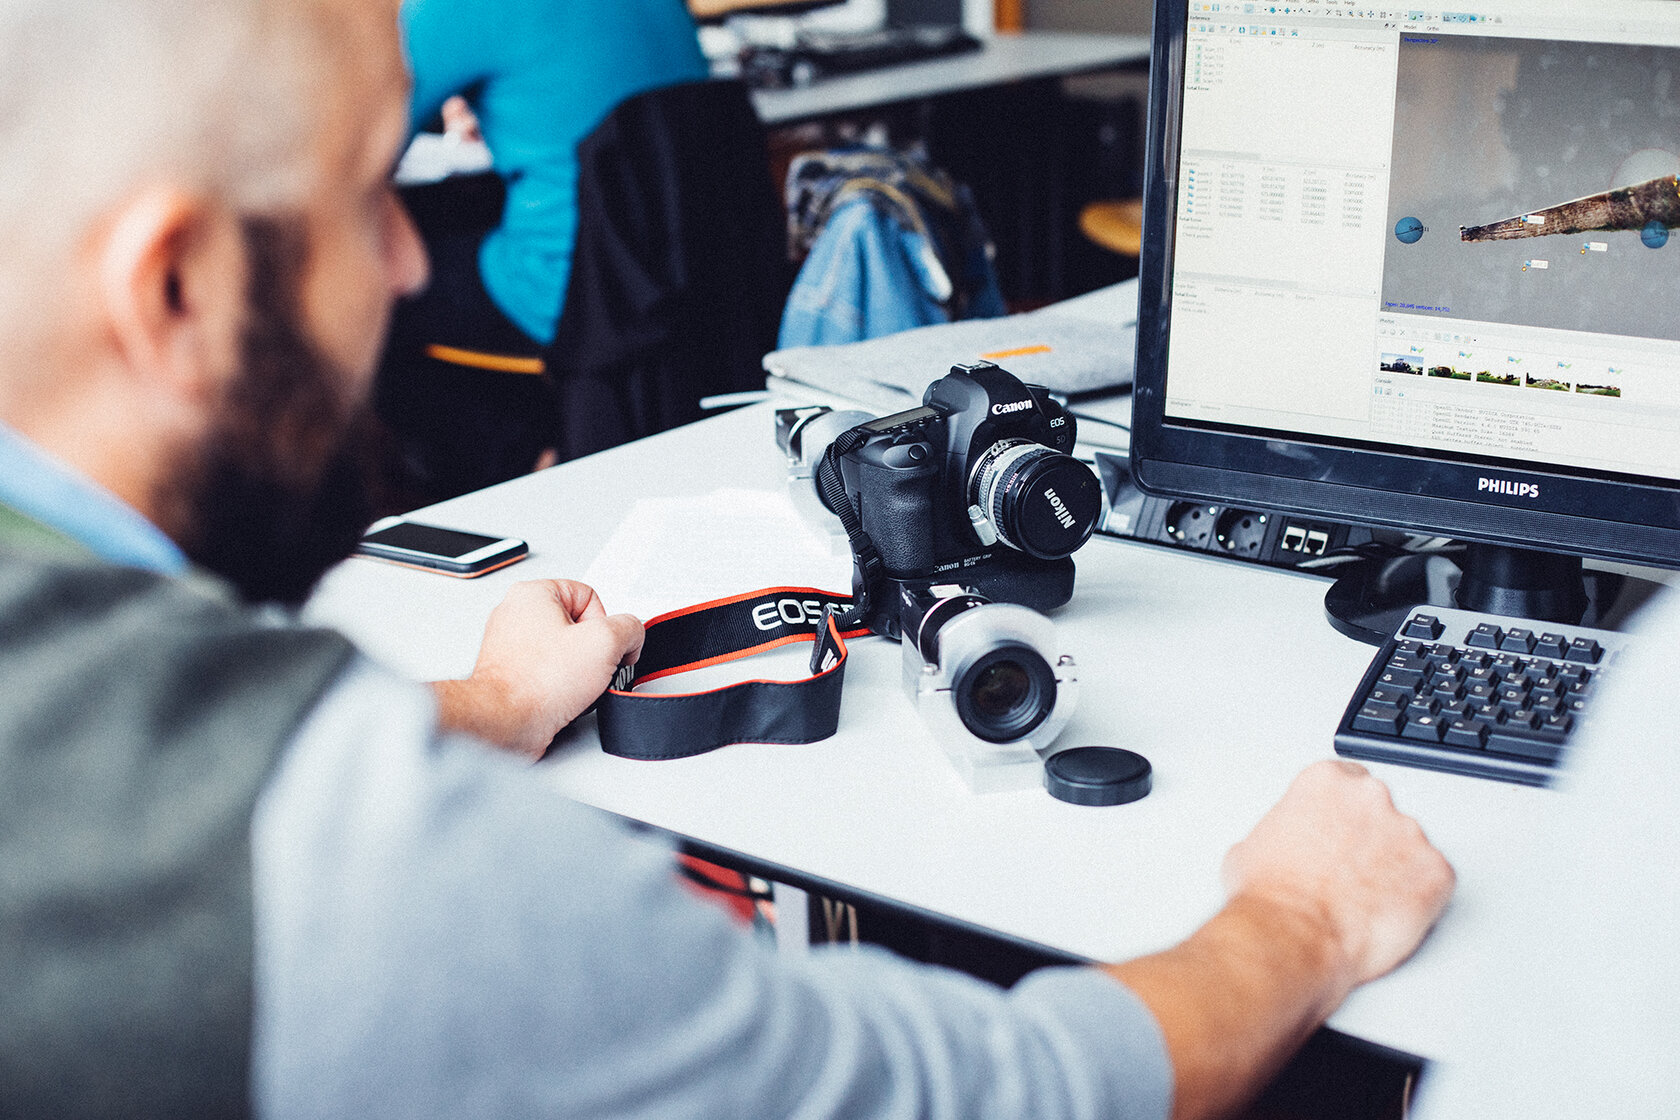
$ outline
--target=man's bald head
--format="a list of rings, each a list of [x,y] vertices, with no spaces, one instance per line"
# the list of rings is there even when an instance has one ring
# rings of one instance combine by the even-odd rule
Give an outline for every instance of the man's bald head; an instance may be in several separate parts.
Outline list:
[[[392,18],[390,3],[355,0],[0,0],[0,243],[62,249],[104,211],[145,184],[160,183],[205,193],[247,213],[287,208],[309,189],[308,137],[336,113],[353,111],[357,45],[368,46],[370,18]],[[370,51],[369,64],[387,64],[378,51]]]
[[[346,474],[392,302],[425,282],[425,255],[390,186],[389,170],[407,130],[406,91],[393,0],[0,0],[0,259],[0,422],[138,510],[195,558],[260,597],[298,595],[332,549],[304,547],[325,504],[339,523],[357,516],[349,497],[323,503],[323,480]],[[338,524],[327,537],[353,542],[355,527]]]

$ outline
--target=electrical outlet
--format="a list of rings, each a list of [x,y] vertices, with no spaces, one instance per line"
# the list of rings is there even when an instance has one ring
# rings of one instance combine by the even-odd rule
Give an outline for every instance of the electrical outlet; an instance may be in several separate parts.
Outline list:
[[[1262,557],[1271,523],[1271,515],[1242,509],[1228,509],[1223,511],[1215,522],[1213,551],[1244,559],[1257,559]]]
[[[1164,523],[1164,532],[1169,539],[1183,547],[1199,549],[1206,548],[1212,539],[1216,523],[1220,513],[1219,507],[1189,502],[1176,502],[1169,508]]]

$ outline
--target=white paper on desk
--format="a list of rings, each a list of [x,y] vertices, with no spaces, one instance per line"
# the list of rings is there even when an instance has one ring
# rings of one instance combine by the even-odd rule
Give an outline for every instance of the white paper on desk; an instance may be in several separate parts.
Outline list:
[[[1136,331],[1136,284],[1128,282],[1032,312],[998,318],[933,325],[851,344],[782,349],[766,356],[763,365],[768,373],[891,412],[919,404],[927,384],[947,374],[953,364],[992,360],[1028,383],[1042,385],[1058,394],[1082,394],[1122,388],[1132,382]]]
[[[599,592],[609,612],[630,612],[645,620],[680,608],[774,586],[812,587],[839,593],[850,592],[852,564],[844,536],[833,536],[805,520],[785,493],[727,488],[697,497],[639,499],[588,570],[584,580]]]

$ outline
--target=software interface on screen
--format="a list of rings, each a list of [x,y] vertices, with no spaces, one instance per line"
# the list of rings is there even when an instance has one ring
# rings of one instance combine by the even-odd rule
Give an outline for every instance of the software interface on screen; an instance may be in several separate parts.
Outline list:
[[[1454,11],[1196,0],[1188,5],[1165,415],[1173,421],[1680,481],[1680,311],[1680,204],[1680,5],[1644,0],[1515,0]]]

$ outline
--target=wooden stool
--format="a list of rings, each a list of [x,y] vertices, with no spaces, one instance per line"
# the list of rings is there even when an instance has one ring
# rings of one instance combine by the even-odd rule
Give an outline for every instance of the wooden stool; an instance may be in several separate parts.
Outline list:
[[[1103,200],[1090,203],[1081,210],[1078,221],[1080,229],[1086,238],[1098,246],[1128,257],[1138,257],[1141,247],[1143,211],[1141,198],[1120,200]]]

